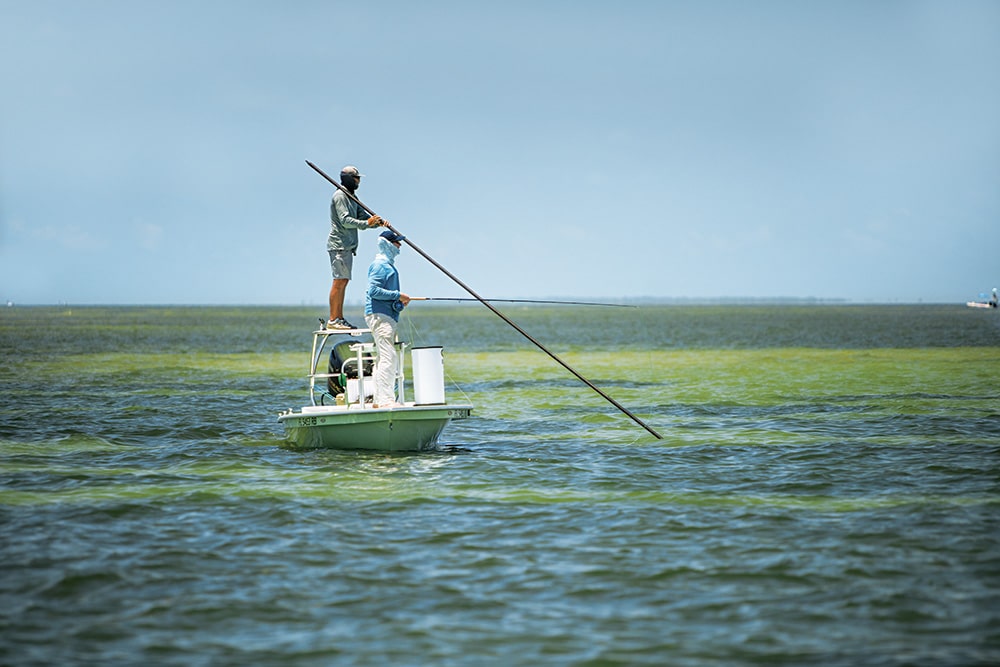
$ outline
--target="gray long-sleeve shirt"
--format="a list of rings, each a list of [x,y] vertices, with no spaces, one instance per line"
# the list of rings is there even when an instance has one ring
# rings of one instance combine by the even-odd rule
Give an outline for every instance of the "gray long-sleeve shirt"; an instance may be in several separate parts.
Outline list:
[[[367,221],[369,216],[365,211],[342,191],[337,189],[333,196],[330,209],[331,229],[328,239],[327,246],[328,250],[348,250],[355,254],[358,246],[358,235],[357,230],[369,228]]]

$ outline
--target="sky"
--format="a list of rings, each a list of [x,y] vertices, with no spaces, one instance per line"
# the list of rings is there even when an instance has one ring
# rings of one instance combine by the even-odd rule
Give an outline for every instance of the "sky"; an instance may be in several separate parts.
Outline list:
[[[0,298],[19,304],[325,304],[331,280],[326,245],[332,187],[305,164],[311,160],[334,178],[345,164],[357,165],[365,176],[356,195],[432,258],[483,296],[497,298],[683,299],[796,298],[872,303],[964,303],[1000,284],[1000,1],[793,0],[671,1],[508,0],[504,2],[284,0],[0,0]],[[463,290],[405,245],[398,261],[404,292],[414,296],[464,297]],[[360,303],[377,234],[363,231],[347,303]]]

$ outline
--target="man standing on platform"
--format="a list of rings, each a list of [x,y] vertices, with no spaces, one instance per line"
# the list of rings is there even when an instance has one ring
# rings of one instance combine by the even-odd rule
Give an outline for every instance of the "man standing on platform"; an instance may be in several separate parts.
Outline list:
[[[325,328],[347,330],[357,328],[344,318],[343,307],[347,286],[352,274],[353,258],[356,254],[358,245],[358,229],[366,229],[385,225],[386,221],[375,215],[369,217],[360,205],[337,187],[331,202],[331,228],[327,244],[333,280],[329,296],[329,319]],[[352,195],[359,186],[362,175],[355,166],[344,166],[340,174],[341,183]]]

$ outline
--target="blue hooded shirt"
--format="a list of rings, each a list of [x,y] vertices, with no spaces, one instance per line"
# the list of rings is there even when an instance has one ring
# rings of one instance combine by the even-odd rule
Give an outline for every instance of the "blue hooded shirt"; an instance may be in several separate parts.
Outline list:
[[[394,265],[394,261],[400,249],[383,237],[378,237],[378,251],[368,271],[368,285],[366,293],[365,314],[381,314],[389,316],[394,320],[398,322],[399,313],[403,308],[403,303],[399,300],[400,292],[398,271]]]

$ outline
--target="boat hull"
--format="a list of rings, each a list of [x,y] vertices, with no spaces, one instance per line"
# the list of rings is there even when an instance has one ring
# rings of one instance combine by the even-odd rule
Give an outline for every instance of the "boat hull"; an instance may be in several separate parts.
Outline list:
[[[384,451],[423,451],[434,449],[441,433],[450,420],[470,417],[472,405],[410,405],[392,408],[363,408],[353,405],[349,407],[339,406],[314,406],[303,408],[302,412],[286,412],[277,417],[285,428],[289,446],[300,449],[354,449]]]

